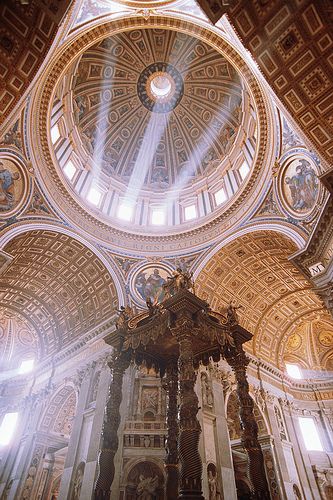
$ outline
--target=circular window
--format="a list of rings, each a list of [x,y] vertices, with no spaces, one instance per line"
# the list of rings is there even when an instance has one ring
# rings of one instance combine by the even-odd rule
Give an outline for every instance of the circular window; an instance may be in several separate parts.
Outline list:
[[[151,79],[150,84],[150,88],[151,92],[157,100],[158,99],[163,99],[167,97],[168,97],[171,92],[172,88],[172,84],[168,75],[161,73],[163,74],[158,74]]]

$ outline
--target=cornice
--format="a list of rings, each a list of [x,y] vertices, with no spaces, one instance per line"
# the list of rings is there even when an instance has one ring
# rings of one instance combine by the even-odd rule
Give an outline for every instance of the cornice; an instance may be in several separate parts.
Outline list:
[[[304,249],[294,254],[289,258],[308,278],[310,275],[309,267],[321,260],[321,255],[333,237],[333,226],[332,222],[333,218],[333,196],[331,195],[327,198],[320,215],[306,246]]]

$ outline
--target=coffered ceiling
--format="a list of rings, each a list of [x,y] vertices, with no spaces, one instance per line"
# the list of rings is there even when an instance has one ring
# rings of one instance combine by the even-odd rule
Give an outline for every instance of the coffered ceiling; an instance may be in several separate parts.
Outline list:
[[[287,258],[295,249],[294,244],[283,236],[274,232],[255,232],[241,237],[224,247],[213,256],[201,272],[196,281],[196,291],[203,298],[208,301],[213,309],[223,311],[231,300],[242,307],[237,311],[240,319],[240,323],[254,335],[253,340],[247,345],[247,349],[258,357],[271,362],[283,369],[284,357],[286,353],[282,347],[295,326],[305,325],[313,317],[325,322],[326,328],[333,328],[332,320],[324,313],[321,301],[312,290],[310,284],[293,265]],[[317,366],[321,362],[317,359]]]
[[[66,235],[48,231],[37,230],[25,233],[11,240],[6,247],[6,252],[12,255],[13,259],[0,278],[0,289],[1,311],[12,317],[18,316],[24,319],[36,333],[38,339],[40,356],[46,356],[66,346],[111,316],[117,305],[117,296],[114,284],[109,273],[94,253],[78,241]]]
[[[287,2],[258,0],[251,2],[240,0],[229,5],[228,16],[245,46],[251,53],[272,88],[317,150],[328,162],[332,162],[333,152],[333,5],[329,0],[314,1],[308,0],[291,0]]]

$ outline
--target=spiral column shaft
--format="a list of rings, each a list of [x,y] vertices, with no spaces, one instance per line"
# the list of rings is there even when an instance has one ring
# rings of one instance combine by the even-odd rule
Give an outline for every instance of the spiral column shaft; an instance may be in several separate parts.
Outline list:
[[[227,356],[227,361],[234,371],[237,384],[237,394],[240,410],[240,418],[242,429],[241,441],[243,446],[247,453],[248,459],[248,472],[252,487],[252,497],[257,500],[270,500],[270,495],[267,482],[264,464],[264,458],[258,438],[258,427],[253,412],[254,404],[249,392],[249,385],[247,379],[246,371],[249,361],[241,347],[231,357]]]
[[[178,456],[178,436],[179,432],[178,417],[178,407],[177,403],[178,387],[178,373],[177,362],[175,361],[167,365],[166,376],[166,382],[165,386],[167,393],[167,430],[165,466],[167,474],[166,487],[166,494],[167,500],[175,500],[178,496],[179,483]]]
[[[122,389],[124,372],[129,365],[129,357],[126,355],[113,356],[113,360],[108,363],[112,373],[112,380],[109,389],[109,398],[106,405],[102,435],[102,444],[98,459],[98,475],[95,486],[94,497],[95,500],[109,500],[111,487],[114,477],[115,470],[114,461],[114,457],[118,447],[118,436],[117,434],[121,418],[120,413],[120,406],[122,398]]]
[[[201,488],[202,463],[198,448],[201,427],[197,419],[198,405],[198,399],[194,389],[196,378],[196,373],[193,364],[193,352],[191,339],[189,335],[183,335],[178,339],[179,345],[179,351],[178,368],[179,374],[180,406],[179,421],[180,419],[180,432],[178,448],[180,463],[180,488],[179,499],[195,500],[199,499],[204,500]]]

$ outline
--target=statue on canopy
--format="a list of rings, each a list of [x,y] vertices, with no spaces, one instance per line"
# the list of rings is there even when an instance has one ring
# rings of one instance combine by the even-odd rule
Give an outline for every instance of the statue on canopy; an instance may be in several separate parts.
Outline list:
[[[231,326],[235,325],[239,323],[239,317],[238,319],[237,309],[241,309],[243,307],[241,306],[237,306],[233,305],[233,302],[231,301],[227,308],[226,313],[227,311],[227,323]]]
[[[173,270],[172,276],[167,278],[167,283],[163,284],[163,289],[165,293],[165,298],[169,298],[182,289],[194,289],[193,276],[193,272],[189,273],[188,271],[184,271],[178,267],[174,272]]]
[[[123,307],[125,306],[121,306],[120,309],[117,309],[118,314],[119,312],[118,318],[116,322],[116,328],[119,329],[127,328],[128,324],[128,322],[131,318],[133,315],[133,309],[129,306]]]
[[[158,303],[156,298],[153,303],[151,297],[147,297],[146,302],[149,314],[149,317],[152,317],[161,312],[161,309]]]

